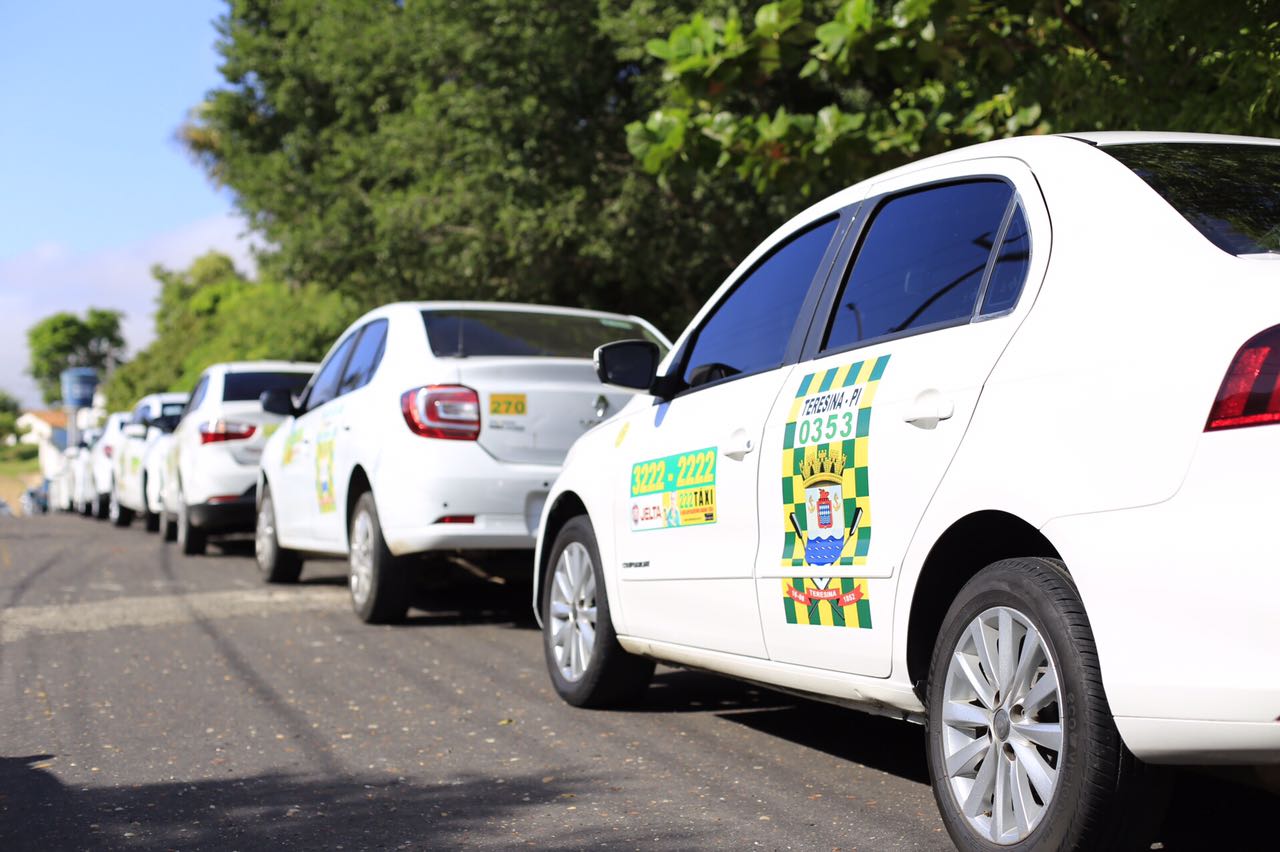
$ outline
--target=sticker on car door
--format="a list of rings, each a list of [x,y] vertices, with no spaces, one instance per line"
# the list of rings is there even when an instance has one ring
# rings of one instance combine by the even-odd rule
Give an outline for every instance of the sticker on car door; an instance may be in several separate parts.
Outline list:
[[[632,465],[630,496],[631,531],[643,531],[712,524],[716,522],[716,474],[717,448],[712,447],[640,462]]]
[[[884,356],[809,374],[800,381],[784,431],[781,489],[784,534],[782,563],[783,567],[865,565],[871,542],[871,499],[869,487],[869,433],[874,396],[890,357]]]
[[[867,592],[867,580],[851,578],[790,578],[782,580],[783,607],[787,624],[845,627],[871,629],[870,601]]]
[[[315,465],[316,471],[316,489],[319,513],[332,513],[336,510],[335,474],[334,467],[334,449],[335,437],[332,431],[319,434],[316,445]]]

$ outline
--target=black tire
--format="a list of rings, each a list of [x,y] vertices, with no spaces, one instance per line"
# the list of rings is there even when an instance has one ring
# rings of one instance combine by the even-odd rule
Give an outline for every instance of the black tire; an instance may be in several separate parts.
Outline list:
[[[100,493],[95,498],[93,515],[100,520],[107,520],[109,513],[109,506],[110,498],[108,494]]]
[[[180,493],[178,498],[179,506],[177,514],[175,539],[182,554],[192,556],[205,554],[207,547],[207,537],[204,531],[192,526],[187,505],[184,496]]]
[[[134,515],[133,511],[123,506],[119,502],[114,483],[108,497],[108,520],[115,526],[121,528],[128,527],[132,522]]]
[[[540,596],[540,610],[542,615],[544,655],[553,687],[568,704],[581,707],[605,707],[627,705],[636,702],[647,688],[655,669],[655,660],[627,653],[619,644],[612,622],[597,543],[590,521],[586,516],[578,516],[567,522],[555,539],[545,571]],[[576,681],[565,675],[557,661],[553,630],[556,625],[551,613],[552,591],[557,566],[564,552],[576,544],[585,547],[594,580],[594,600],[596,615],[594,638],[585,668]]]
[[[1103,688],[1098,657],[1089,621],[1074,584],[1061,561],[1041,557],[1000,560],[981,571],[962,588],[946,615],[935,646],[928,680],[928,761],[934,795],[951,838],[960,850],[1017,850],[1059,850],[1127,848],[1158,824],[1165,787],[1158,775],[1135,758],[1120,740]],[[943,720],[947,674],[953,654],[969,633],[970,625],[984,613],[996,607],[1010,608],[1028,620],[1038,633],[1056,669],[1059,701],[1046,705],[1049,720],[1061,725],[1062,745],[1058,752],[1031,745],[1056,772],[1052,795],[1034,827],[1016,842],[999,845],[980,835],[963,812],[946,773],[946,730]],[[1011,730],[1031,719],[1016,721],[1023,710],[1015,695],[1006,695],[1003,704],[1011,704],[1002,720],[997,712],[985,735],[997,750],[988,753],[1000,769],[1017,744]],[[1026,641],[1020,641],[1013,654],[1019,657]],[[1037,790],[1033,800],[1043,806],[1043,797]],[[982,762],[969,771],[982,772]],[[998,688],[993,698],[1002,700]],[[981,727],[974,734],[983,739]]]
[[[363,622],[373,624],[389,624],[403,621],[409,609],[412,589],[406,563],[391,553],[383,536],[372,492],[366,492],[358,498],[351,516],[349,530],[349,581],[353,610]],[[368,558],[368,573],[359,592],[354,578],[357,573],[356,559]],[[367,554],[358,541],[357,531],[366,521],[368,525]]]
[[[300,554],[296,551],[281,548],[278,541],[273,501],[269,486],[264,485],[263,494],[259,504],[255,535],[255,558],[263,580],[267,583],[294,583],[298,581],[303,567],[303,560]]]

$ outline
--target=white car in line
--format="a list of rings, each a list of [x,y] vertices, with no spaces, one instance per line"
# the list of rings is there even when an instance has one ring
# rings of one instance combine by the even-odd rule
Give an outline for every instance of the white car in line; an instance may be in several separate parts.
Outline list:
[[[112,487],[107,515],[115,526],[128,526],[136,514],[143,515],[147,531],[159,531],[160,515],[147,502],[146,476],[147,458],[161,437],[172,431],[180,418],[188,397],[186,393],[160,393],[145,396],[135,404],[128,422],[122,429],[122,439],[114,452]]]
[[[353,609],[366,622],[401,620],[408,608],[414,566],[400,557],[431,552],[465,550],[532,550],[543,501],[569,447],[580,434],[629,402],[631,391],[601,388],[594,374],[590,355],[599,344],[618,339],[642,339],[664,348],[669,344],[655,328],[637,317],[573,309],[495,303],[425,302],[389,304],[360,317],[337,341],[296,404],[285,391],[263,395],[264,408],[290,416],[263,449],[255,552],[264,578],[274,583],[296,581],[304,553],[347,556]]]
[[[161,525],[167,539],[175,538],[184,554],[200,554],[206,549],[207,535],[254,530],[256,519],[256,491],[263,446],[285,418],[263,410],[260,397],[272,389],[294,395],[301,393],[318,365],[305,362],[257,361],[222,363],[209,366],[198,379],[181,420],[164,455],[164,474],[156,480],[162,514]]]
[[[109,515],[109,508],[115,473],[114,455],[124,441],[123,428],[128,422],[131,416],[131,412],[117,412],[109,415],[103,425],[101,435],[91,448],[91,467],[93,484],[96,492],[93,513],[98,519],[107,519]]]
[[[90,429],[81,434],[79,445],[72,460],[72,480],[73,484],[72,499],[73,509],[80,514],[88,516],[93,513],[97,498],[96,486],[94,481],[92,448],[101,437],[102,429]]]
[[[1280,141],[1176,134],[1090,133],[988,142],[911,164],[843,190],[789,221],[748,256],[694,319],[664,362],[644,343],[611,344],[596,353],[602,379],[649,391],[576,443],[548,500],[539,537],[535,598],[552,685],[571,704],[599,706],[634,696],[647,685],[655,659],[711,670],[927,725],[927,755],[936,799],[952,840],[962,849],[1098,849],[1142,826],[1154,763],[1280,764],[1280,583],[1271,536],[1280,501],[1266,466],[1280,449]]]

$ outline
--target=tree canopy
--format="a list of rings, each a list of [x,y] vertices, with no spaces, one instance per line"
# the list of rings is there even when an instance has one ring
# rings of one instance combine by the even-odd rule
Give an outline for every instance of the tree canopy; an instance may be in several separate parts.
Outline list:
[[[265,359],[317,360],[357,313],[350,300],[338,293],[324,291],[314,285],[291,287],[272,279],[251,280],[236,269],[229,257],[212,251],[194,261],[186,270],[171,270],[156,266],[151,272],[160,285],[155,318],[156,338],[131,361],[114,371],[104,388],[110,410],[125,410],[140,397],[153,392],[191,389],[202,371],[211,364],[224,361]]]
[[[1280,28],[1274,0],[1000,0],[779,0],[767,3],[698,0],[231,0],[217,24],[222,83],[194,108],[180,138],[213,180],[225,185],[267,246],[256,283],[235,272],[225,258],[204,258],[186,271],[156,270],[162,284],[156,341],[109,384],[113,404],[129,404],[131,395],[189,385],[204,364],[233,357],[317,357],[345,322],[375,304],[406,298],[509,300],[578,305],[639,314],[677,333],[720,281],[763,236],[818,198],[908,160],[1001,136],[1087,129],[1185,130],[1280,136]]]
[[[45,403],[52,404],[61,398],[60,373],[70,367],[91,367],[105,373],[122,361],[125,346],[120,327],[121,312],[89,307],[83,319],[72,312],[60,312],[43,319],[28,330],[29,374],[36,380]]]

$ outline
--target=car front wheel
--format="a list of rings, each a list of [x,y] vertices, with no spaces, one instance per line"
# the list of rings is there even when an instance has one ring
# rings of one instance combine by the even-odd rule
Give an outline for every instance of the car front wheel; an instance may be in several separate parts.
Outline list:
[[[176,527],[176,541],[181,552],[185,555],[201,555],[205,553],[207,548],[207,538],[203,530],[198,529],[192,525],[188,508],[184,495],[179,494]]]
[[[272,583],[294,583],[299,579],[303,565],[303,560],[298,552],[281,548],[278,541],[273,498],[269,486],[265,486],[258,510],[255,534],[255,558],[264,582]]]
[[[588,518],[580,515],[566,523],[555,540],[541,594],[545,658],[554,688],[565,701],[576,706],[593,707],[615,706],[635,701],[648,685],[655,668],[653,660],[629,654],[619,644],[612,625],[596,539]]]
[[[1142,789],[1143,766],[1126,750],[1115,727],[1103,689],[1095,643],[1081,600],[1063,564],[1053,559],[1028,558],[998,561],[977,574],[960,592],[946,616],[934,651],[928,686],[928,760],[934,794],[951,838],[961,850],[1039,850],[1110,848],[1132,839],[1130,832],[1146,830],[1131,816],[1154,811],[1134,801],[1152,791]]]
[[[107,516],[109,521],[116,527],[125,527],[129,526],[133,519],[133,511],[120,504],[114,486],[113,486],[108,499],[108,509]]]
[[[388,624],[403,621],[409,609],[410,597],[409,578],[402,560],[397,559],[390,551],[383,537],[372,493],[366,492],[359,497],[351,517],[349,535],[349,585],[353,609],[359,618],[366,623]]]

